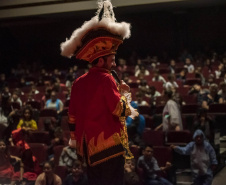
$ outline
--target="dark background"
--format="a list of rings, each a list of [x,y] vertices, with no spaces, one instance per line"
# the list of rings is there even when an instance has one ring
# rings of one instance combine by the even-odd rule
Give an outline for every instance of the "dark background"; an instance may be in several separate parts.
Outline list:
[[[118,52],[118,56],[128,59],[135,50],[138,56],[143,58],[149,55],[157,55],[161,58],[162,56],[177,57],[182,50],[186,48],[193,54],[199,51],[204,52],[209,52],[215,50],[222,55],[226,50],[226,4],[219,6],[202,7],[190,8],[182,8],[152,10],[141,8],[130,9],[128,8],[114,8],[116,16],[118,22],[125,21],[131,23],[132,27],[131,31],[132,35],[130,39],[124,41],[123,45],[121,45]],[[60,55],[60,43],[65,41],[66,37],[70,37],[73,30],[82,25],[84,21],[88,20],[95,15],[95,11],[88,11],[84,12],[78,12],[62,15],[47,15],[32,17],[28,17],[0,20],[0,53],[1,71],[8,71],[12,66],[16,66],[20,62],[26,61],[27,63],[31,63],[37,61],[48,67],[53,67],[66,68],[74,62],[74,59],[66,59]]]

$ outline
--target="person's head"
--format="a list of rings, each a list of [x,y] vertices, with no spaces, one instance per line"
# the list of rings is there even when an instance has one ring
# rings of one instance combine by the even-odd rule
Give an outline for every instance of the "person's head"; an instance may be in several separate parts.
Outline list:
[[[76,160],[73,162],[72,169],[72,174],[76,177],[78,177],[82,175],[84,171],[82,163],[78,160]]]
[[[136,93],[136,100],[139,102],[141,102],[143,98],[143,94],[139,91],[137,92]]]
[[[171,67],[175,67],[176,63],[174,59],[171,59],[170,61],[170,65]]]
[[[223,93],[226,93],[226,83],[225,82],[221,82],[219,85],[221,90],[222,90]]]
[[[193,87],[196,92],[199,92],[201,90],[201,86],[198,84],[194,84]]]
[[[24,120],[31,120],[33,115],[33,111],[31,107],[30,106],[26,106],[23,110],[23,116]]]
[[[149,89],[149,93],[152,95],[154,95],[156,91],[156,88],[154,86],[150,86]]]
[[[214,83],[212,85],[211,83],[209,90],[210,90],[210,94],[213,96],[215,96],[217,94],[218,90],[218,85]]]
[[[186,58],[185,61],[186,65],[190,65],[191,63],[191,59],[190,58]]]
[[[3,73],[0,74],[0,79],[1,81],[5,81],[6,77],[5,79],[5,74]]]
[[[219,71],[223,70],[224,65],[221,63],[218,65],[218,69]]]
[[[164,96],[169,99],[172,99],[173,97],[173,91],[171,90],[165,90],[164,92]]]
[[[145,160],[149,160],[152,159],[153,155],[153,146],[149,145],[146,145],[143,149],[143,151],[142,152]]]
[[[109,55],[107,55],[99,58],[93,61],[92,64],[97,67],[103,68],[108,70],[112,70],[113,67],[116,67],[115,59],[115,55],[113,54]]]
[[[125,167],[129,167],[134,173],[135,169],[136,163],[134,158],[132,159],[126,159],[125,163]]]
[[[52,161],[46,161],[45,163],[44,161],[43,168],[43,172],[46,173],[44,174],[48,176],[53,174],[54,166],[54,162]]]
[[[202,130],[199,129],[195,131],[193,137],[194,142],[195,140],[195,144],[201,146],[199,145],[203,145],[205,137],[205,136]]]
[[[118,62],[120,66],[126,65],[126,60],[121,58],[117,60],[119,61]]]
[[[207,117],[207,110],[203,108],[200,108],[198,111],[197,115],[200,121],[202,121],[206,119]]]
[[[19,97],[19,93],[16,91],[14,91],[12,95],[12,97],[13,101],[17,101],[17,100]]]
[[[57,95],[56,91],[52,91],[50,97],[52,102],[55,102],[57,99]]]
[[[0,140],[0,153],[5,153],[6,151],[6,145],[4,141],[5,140]]]
[[[54,131],[54,134],[56,138],[62,139],[63,137],[63,129],[62,131],[61,127],[57,127]]]
[[[158,70],[154,70],[154,76],[155,78],[159,77],[159,71]]]

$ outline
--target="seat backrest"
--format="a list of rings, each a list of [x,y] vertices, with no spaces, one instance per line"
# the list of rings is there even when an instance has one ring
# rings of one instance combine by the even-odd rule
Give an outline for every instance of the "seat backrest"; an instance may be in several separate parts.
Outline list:
[[[190,142],[191,140],[192,142],[192,133],[188,130],[184,130],[180,131],[168,131],[167,134],[167,143],[179,144],[183,144],[184,145]]]
[[[45,131],[31,131],[29,134],[29,143],[44,143],[48,145],[50,144],[50,139],[49,132]]]
[[[42,163],[46,161],[48,157],[47,149],[48,149],[47,145],[42,143],[28,143],[28,144],[30,147],[33,153],[33,154],[37,159],[39,163]]]
[[[172,150],[170,147],[164,146],[154,146],[153,149],[153,154],[156,159],[157,160],[160,167],[163,166],[165,166],[166,162],[171,162],[173,161],[173,157]]]
[[[164,135],[163,131],[159,130],[158,131],[152,130],[149,128],[145,128],[144,132],[143,133],[143,140],[145,143],[146,144],[156,146],[163,146],[164,144]]]
[[[54,156],[54,163],[56,167],[59,163],[59,159],[63,150],[63,148],[66,146],[62,145],[58,145],[53,148]]]

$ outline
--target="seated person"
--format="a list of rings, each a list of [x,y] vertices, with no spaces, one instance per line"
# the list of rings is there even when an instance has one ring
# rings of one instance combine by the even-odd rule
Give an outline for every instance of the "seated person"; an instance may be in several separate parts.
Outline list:
[[[69,147],[71,146],[65,146],[67,147],[63,148],[63,150],[60,156],[59,161],[59,166],[66,166],[69,172],[72,168],[73,163],[77,158],[77,156],[75,148]]]
[[[56,91],[52,91],[51,94],[50,99],[46,101],[45,108],[55,109],[57,112],[58,113],[62,112],[63,110],[63,102],[59,99],[57,97]]]
[[[202,89],[202,87],[198,84],[194,84],[190,90],[189,90],[188,94],[191,95],[196,95],[197,97],[197,102],[200,106],[202,104],[203,100],[203,99],[209,92],[209,90],[207,89]]]
[[[154,73],[154,77],[152,79],[153,82],[161,82],[166,83],[166,80],[159,74],[158,70],[155,70]]]
[[[214,150],[210,143],[205,140],[205,138],[204,133],[200,130],[196,130],[193,136],[193,141],[189,143],[184,147],[177,146],[171,145],[171,148],[175,150],[178,153],[184,155],[190,155],[191,168],[192,172],[193,181],[193,185],[210,185],[212,184],[213,176],[213,171],[218,163],[216,157],[215,151]]]
[[[143,150],[143,155],[139,157],[137,164],[137,167],[142,169],[143,171],[144,177],[144,181],[145,185],[151,185],[160,184],[167,185],[171,185],[173,184],[166,179],[157,175],[158,172],[161,171],[165,171],[171,167],[171,163],[169,162],[166,163],[165,167],[159,167],[158,164],[157,160],[153,157],[153,147],[149,145],[146,145]]]
[[[138,185],[140,184],[139,177],[136,172],[135,169],[135,159],[126,159],[126,161],[124,167],[124,173],[125,171],[124,177],[125,181],[125,185]]]
[[[55,163],[51,162],[48,161],[43,164],[43,173],[40,174],[37,178],[35,182],[35,185],[62,185],[62,181],[60,177],[54,173],[54,164]]]
[[[137,91],[139,92],[136,92],[136,100],[134,102],[139,106],[148,106],[149,105],[148,102],[143,99],[143,95],[144,96],[142,92],[141,91]]]
[[[146,124],[145,121],[145,119],[143,115],[139,114],[138,116],[134,118],[130,116],[127,117],[126,122],[127,129],[128,133],[129,141],[132,145],[133,144],[139,145],[141,142],[142,135]],[[131,105],[134,109],[138,109],[138,107],[136,103],[132,101],[131,104]]]
[[[32,120],[33,113],[32,108],[29,106],[28,106],[23,109],[22,118],[20,120],[18,126],[17,124],[17,129],[19,129],[20,128],[28,131],[30,130],[34,131],[32,130],[37,130],[38,128],[37,129],[37,124],[35,120],[33,118]]]
[[[220,90],[218,91],[218,95],[220,95],[222,97],[223,101],[223,103],[226,103],[226,83],[224,82],[222,82],[218,85],[220,86]]]
[[[223,99],[220,95],[216,94],[218,93],[218,85],[216,84],[211,84],[209,89],[210,91],[209,93],[204,96],[202,104],[202,108],[209,109],[209,105],[212,104],[217,103],[215,104],[219,104],[223,103]]]
[[[213,143],[214,137],[214,120],[207,115],[207,110],[205,109],[199,109],[199,111],[197,115],[197,117],[193,124],[193,130],[192,128],[193,132],[194,132],[199,129],[202,130],[208,140],[212,143]]]
[[[170,90],[174,92],[175,92],[178,87],[179,87],[176,81],[175,80],[175,74],[169,74],[167,78],[168,81],[162,86],[167,90]]]
[[[63,184],[66,185],[88,185],[88,180],[87,176],[84,171],[84,167],[80,161],[79,160],[75,160],[73,164],[72,171],[69,175],[68,174]]]

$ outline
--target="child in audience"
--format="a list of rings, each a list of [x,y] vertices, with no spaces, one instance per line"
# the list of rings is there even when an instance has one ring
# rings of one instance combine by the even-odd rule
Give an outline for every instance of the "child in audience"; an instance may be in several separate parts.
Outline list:
[[[33,130],[31,131],[36,130],[37,130],[37,124],[35,120],[33,119],[32,118],[33,112],[31,107],[29,106],[28,106],[24,108],[22,116],[22,120],[21,118],[18,125],[17,124],[17,129],[19,129],[20,128],[25,130],[26,131]]]
[[[157,160],[153,157],[153,147],[149,145],[146,145],[143,150],[143,155],[139,157],[137,164],[137,167],[142,169],[144,174],[144,179],[145,185],[156,185],[160,184],[165,185],[171,185],[173,184],[166,179],[157,175],[158,172],[160,171],[164,171],[168,170],[171,166],[171,163],[169,162],[166,163],[165,167],[159,167],[158,164]]]
[[[204,133],[200,130],[196,130],[193,136],[193,141],[189,143],[184,147],[177,146],[171,145],[171,148],[175,150],[178,153],[184,155],[190,155],[191,160],[191,165],[193,181],[193,185],[211,185],[213,178],[213,174],[212,170],[214,170],[215,169],[218,162],[217,161],[215,152],[212,146],[205,139]]]
[[[88,185],[88,180],[86,175],[84,171],[84,167],[83,166],[79,160],[75,160],[73,164],[72,171],[66,178],[64,184],[65,185]]]
[[[43,168],[43,173],[40,174],[37,178],[35,182],[35,185],[62,185],[62,181],[60,177],[54,173],[54,164],[55,163],[51,162],[48,161],[44,163]]]
[[[135,159],[126,159],[125,166],[124,164],[125,176],[124,174],[125,181],[125,185],[139,185],[139,177],[135,171]]]

